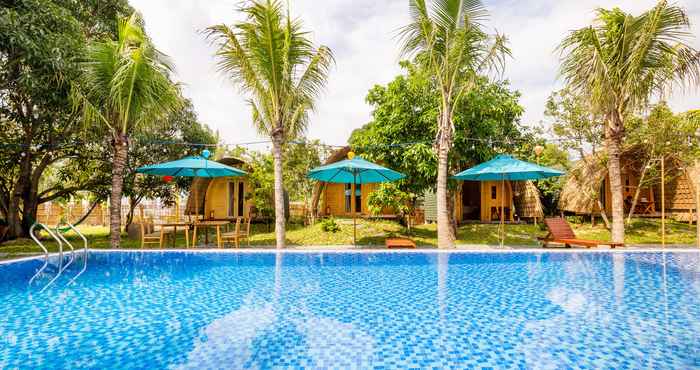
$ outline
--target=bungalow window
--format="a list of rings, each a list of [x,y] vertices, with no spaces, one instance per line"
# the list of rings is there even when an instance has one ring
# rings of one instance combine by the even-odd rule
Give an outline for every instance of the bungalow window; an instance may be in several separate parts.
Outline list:
[[[491,189],[491,199],[495,200],[496,198],[497,200],[497,188],[496,186],[492,186]]]
[[[344,188],[345,202],[345,213],[352,213],[352,184],[345,184]],[[361,184],[356,184],[355,189],[355,212],[361,212],[362,208],[361,195]]]

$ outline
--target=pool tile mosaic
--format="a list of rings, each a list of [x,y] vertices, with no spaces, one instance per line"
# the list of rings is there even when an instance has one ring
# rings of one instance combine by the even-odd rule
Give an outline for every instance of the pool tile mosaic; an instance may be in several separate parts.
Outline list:
[[[41,263],[37,260],[0,264],[0,368],[231,369],[311,368],[332,369],[446,369],[653,368],[686,369],[700,366],[700,253],[277,253],[94,252],[90,254],[86,271],[72,286],[67,283],[83,266],[76,262],[44,293],[38,291],[53,275],[47,274],[28,287],[27,282]]]

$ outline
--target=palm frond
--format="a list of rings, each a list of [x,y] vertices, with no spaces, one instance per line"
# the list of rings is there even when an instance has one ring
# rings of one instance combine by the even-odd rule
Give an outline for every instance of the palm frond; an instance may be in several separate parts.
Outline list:
[[[260,0],[247,3],[241,10],[246,15],[246,19],[231,26],[222,25],[209,27],[205,33],[217,46],[216,58],[219,69],[230,77],[233,82],[249,95],[248,103],[252,110],[253,124],[260,133],[269,135],[282,133],[286,134],[304,131],[308,122],[308,112],[312,110],[319,95],[326,83],[330,67],[333,63],[333,57],[329,48],[322,46],[316,49],[310,40],[300,20],[292,18],[284,9],[280,0]]]
[[[83,121],[90,124],[105,124],[113,134],[126,134],[142,125],[151,124],[181,105],[181,99],[178,86],[171,81],[169,76],[172,71],[172,66],[168,58],[154,47],[142,29],[143,22],[137,12],[118,21],[118,39],[95,42],[89,45],[86,60],[82,65],[82,82],[76,85],[72,94],[78,108],[83,110]]]
[[[687,14],[682,8],[660,1],[654,8],[637,16],[627,14],[618,9],[609,10],[599,9],[595,21],[591,26],[571,32],[558,47],[561,57],[560,75],[574,91],[589,98],[593,108],[602,113],[616,110],[622,117],[631,110],[641,109],[647,105],[651,97],[656,94],[662,95],[675,85],[685,86],[700,84],[700,53],[687,43],[691,36]]]

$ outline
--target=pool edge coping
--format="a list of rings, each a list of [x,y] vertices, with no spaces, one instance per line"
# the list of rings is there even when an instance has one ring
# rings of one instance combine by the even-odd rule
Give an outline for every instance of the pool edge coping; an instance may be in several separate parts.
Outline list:
[[[446,253],[535,253],[661,253],[700,253],[700,249],[693,247],[684,247],[662,248],[658,247],[650,248],[628,247],[631,249],[611,248],[592,249],[576,248],[515,248],[511,247],[501,248],[490,247],[482,248],[474,247],[445,249],[427,248],[405,249],[355,249],[344,247],[346,248],[319,248],[291,249],[257,248],[235,249],[211,248],[179,248],[137,249],[116,249],[88,248],[88,252],[107,253],[209,253],[234,254],[238,253],[247,254],[267,254],[286,253],[299,254],[310,253],[314,254],[325,253],[351,253],[366,254],[389,253],[405,254],[420,253],[433,253],[437,254]],[[43,259],[45,255],[37,255],[4,260],[0,261],[0,265],[22,262],[38,259]],[[49,258],[57,256],[59,252],[49,253]],[[70,254],[64,250],[64,254]]]

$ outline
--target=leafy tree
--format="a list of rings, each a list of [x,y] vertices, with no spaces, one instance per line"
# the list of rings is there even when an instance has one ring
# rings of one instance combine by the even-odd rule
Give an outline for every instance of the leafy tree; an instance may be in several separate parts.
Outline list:
[[[374,108],[371,121],[361,128],[354,131],[349,141],[351,146],[369,160],[373,160],[407,175],[398,185],[403,192],[421,195],[427,190],[435,190],[435,181],[438,171],[438,162],[436,154],[431,148],[437,129],[434,123],[439,115],[438,103],[440,99],[438,87],[422,68],[407,62],[401,62],[406,74],[398,76],[386,86],[375,86],[369,92],[365,100]],[[448,163],[451,174],[492,158],[499,151],[513,152],[533,139],[518,122],[523,110],[518,102],[519,94],[508,89],[507,83],[490,83],[484,77],[474,81],[475,85],[454,107],[454,147]],[[501,140],[489,142],[492,138],[503,138]]]
[[[321,165],[321,158],[327,157],[330,153],[330,149],[322,145],[318,140],[310,141],[302,138],[286,145],[284,151],[284,163],[283,170],[285,174],[284,186],[291,200],[302,201],[308,206],[311,198],[316,181],[306,177],[310,170]]]
[[[0,175],[0,211],[8,223],[11,237],[25,235],[35,218],[39,204],[73,194],[77,191],[94,185],[94,180],[88,176],[74,176],[70,182],[51,182],[44,180],[45,171],[68,158],[82,162],[87,160],[83,155],[79,118],[72,110],[69,101],[69,87],[79,74],[78,60],[84,54],[86,41],[116,33],[116,16],[131,12],[126,0],[53,1],[49,0],[5,0],[0,8],[0,119],[3,129],[0,133],[0,162],[4,169]]]
[[[253,0],[245,3],[240,10],[247,19],[230,26],[222,24],[207,28],[208,36],[214,40],[218,49],[216,54],[220,70],[229,75],[233,82],[249,95],[249,101],[252,111],[253,124],[259,132],[271,138],[274,163],[275,217],[276,244],[278,249],[285,247],[285,224],[283,182],[283,152],[285,144],[290,140],[301,136],[308,126],[309,112],[314,109],[316,100],[326,82],[329,69],[333,61],[331,50],[327,46],[314,47],[308,37],[308,32],[302,30],[302,22],[285,13],[280,0]]]
[[[612,196],[612,241],[624,243],[624,208],[620,162],[620,157],[625,139],[625,122],[637,112],[646,107],[652,95],[665,92],[676,83],[697,83],[700,78],[700,53],[688,44],[691,35],[688,17],[684,9],[662,0],[653,8],[636,17],[617,8],[610,10],[599,8],[593,25],[572,31],[562,42],[559,47],[562,57],[560,72],[573,92],[586,98],[594,113],[604,118],[606,155]]]
[[[510,54],[505,37],[501,35],[490,36],[481,27],[487,13],[480,0],[434,0],[429,10],[426,0],[409,0],[411,22],[401,29],[403,55],[417,55],[417,60],[425,66],[439,93],[437,125],[435,140],[438,167],[437,176],[437,206],[438,246],[449,249],[454,246],[455,235],[449,223],[448,179],[449,155],[455,143],[455,111],[461,101],[474,87],[481,74],[502,69],[505,56]]]
[[[573,93],[569,88],[565,88],[554,92],[548,97],[545,108],[545,115],[551,122],[552,131],[554,135],[561,139],[560,144],[563,149],[575,151],[582,158],[587,157],[588,152],[596,154],[603,143],[604,135],[604,127],[602,118],[597,116],[591,109],[583,96]]]
[[[110,202],[110,243],[113,248],[118,248],[120,244],[121,206],[125,166],[127,165],[129,135],[135,131],[155,124],[161,118],[180,105],[179,91],[169,78],[171,67],[166,57],[155,48],[143,30],[140,17],[136,12],[119,20],[118,34],[116,40],[109,39],[91,43],[86,58],[86,62],[82,64],[82,74],[80,84],[73,91],[74,105],[80,108],[85,123],[96,129],[103,130],[110,136],[113,155]]]
[[[404,219],[412,212],[414,202],[416,195],[414,194],[402,191],[396,183],[381,183],[368,197],[367,201],[368,205],[368,209],[372,214],[377,215],[381,213],[384,208],[391,209]],[[406,223],[409,224],[408,220]]]
[[[248,159],[248,180],[251,191],[249,196],[253,203],[258,215],[265,217],[270,217],[275,214],[274,201],[275,192],[274,183],[273,158],[271,154],[256,152],[250,152]]]
[[[636,159],[641,165],[639,184],[629,206],[629,211],[626,221],[629,225],[642,188],[662,183],[661,165],[661,161],[665,161],[667,165],[686,166],[696,157],[695,152],[699,146],[694,138],[696,131],[700,126],[700,120],[693,119],[692,114],[674,114],[665,102],[661,102],[651,107],[649,114],[643,117],[635,117],[626,121],[626,147],[641,148],[635,151]],[[667,183],[674,180],[674,174],[668,170],[664,176]]]

